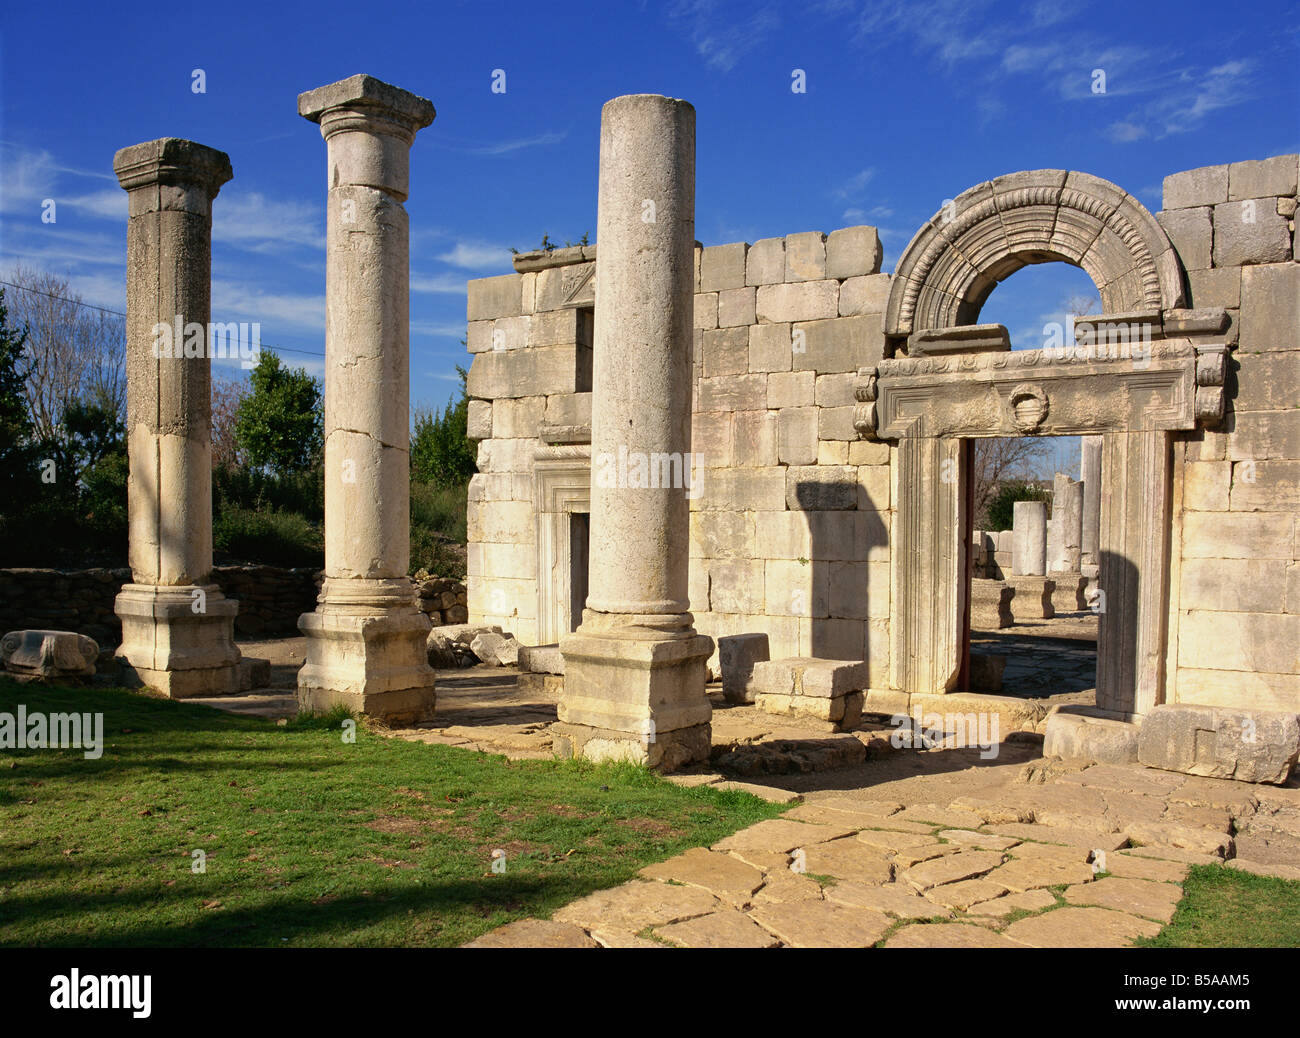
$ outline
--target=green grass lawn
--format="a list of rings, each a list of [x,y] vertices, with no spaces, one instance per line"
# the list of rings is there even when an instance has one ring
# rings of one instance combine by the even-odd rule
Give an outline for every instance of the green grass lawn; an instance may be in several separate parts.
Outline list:
[[[0,946],[209,946],[456,945],[517,917],[545,916],[576,897],[629,879],[641,866],[717,839],[783,810],[747,794],[675,786],[635,766],[520,760],[382,737],[358,727],[354,744],[344,743],[339,716],[282,726],[122,690],[52,688],[0,680],[0,710],[104,712],[103,758],[87,761],[80,750],[0,751]],[[196,849],[206,854],[206,873],[192,871]],[[492,855],[504,851],[505,871],[493,873]]]
[[[1300,882],[1259,876],[1218,865],[1193,866],[1184,885],[1184,895],[1170,924],[1155,938],[1141,939],[1136,943],[1149,947],[1300,947]]]

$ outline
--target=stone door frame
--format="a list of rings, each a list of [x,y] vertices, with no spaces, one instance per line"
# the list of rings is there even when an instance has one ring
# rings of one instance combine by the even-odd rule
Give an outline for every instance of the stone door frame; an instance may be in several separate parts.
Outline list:
[[[570,573],[572,556],[570,538],[570,514],[590,512],[591,455],[589,445],[547,445],[536,450],[534,467],[534,499],[536,507],[537,619],[539,644],[553,644],[571,631],[570,600]]]

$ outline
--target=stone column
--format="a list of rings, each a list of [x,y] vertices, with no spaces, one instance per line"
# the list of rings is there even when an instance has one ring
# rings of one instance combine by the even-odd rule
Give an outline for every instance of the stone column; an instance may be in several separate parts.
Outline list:
[[[325,577],[316,611],[302,615],[298,625],[308,639],[307,661],[298,674],[299,702],[302,709],[323,711],[339,704],[398,725],[431,719],[434,709],[434,675],[425,657],[429,618],[419,610],[407,571],[409,562],[409,227],[403,203],[408,195],[409,150],[417,131],[433,122],[435,111],[430,101],[362,74],[303,94],[298,99],[299,115],[319,124],[327,146],[328,193],[327,218],[325,433]]]
[[[1081,480],[1083,484],[1083,497],[1081,521],[1081,564],[1093,566],[1098,564],[1098,540],[1100,525],[1101,466],[1103,437],[1099,435],[1081,436]]]
[[[1067,474],[1057,473],[1054,479],[1053,502],[1053,517],[1049,547],[1048,573],[1076,573],[1080,572],[1081,552],[1080,547],[1083,499],[1083,483],[1071,480]]]
[[[704,692],[705,665],[714,643],[695,632],[688,602],[687,556],[691,435],[694,218],[695,110],[686,102],[655,95],[630,95],[609,101],[601,114],[594,349],[589,593],[580,628],[560,640],[566,669],[555,742],[564,751],[594,759],[630,759],[666,770],[709,757],[711,709]]]
[[[1013,547],[1012,576],[1044,576],[1046,572],[1046,504],[1040,501],[1017,501],[1013,507]]]
[[[128,496],[130,584],[123,586],[114,607],[122,622],[122,655],[140,682],[176,698],[224,693],[237,689],[240,654],[233,641],[233,623],[238,607],[211,582],[212,548],[209,321],[210,317],[211,205],[221,186],[233,176],[227,154],[186,140],[165,138],[123,149],[114,156],[114,171],[129,196],[127,251]]]

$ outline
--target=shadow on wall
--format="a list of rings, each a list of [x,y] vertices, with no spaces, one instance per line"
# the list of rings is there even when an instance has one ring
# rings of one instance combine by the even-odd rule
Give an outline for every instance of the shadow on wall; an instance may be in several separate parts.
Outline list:
[[[790,613],[810,618],[809,655],[819,658],[868,661],[869,619],[872,613],[869,548],[888,543],[887,529],[878,511],[859,508],[861,489],[857,479],[824,479],[799,481],[795,487],[795,499],[808,524],[810,549],[809,578],[791,588],[792,596],[804,592],[806,602],[791,601]],[[887,614],[887,602],[880,615]]]
[[[1100,617],[1096,667],[1097,681],[1097,707],[1130,715],[1138,702],[1138,682],[1143,669],[1138,654],[1139,609],[1142,589],[1138,567],[1128,558],[1114,551],[1103,549],[1099,551],[1100,569],[1098,587],[1102,596],[1098,604]],[[1163,646],[1155,647],[1155,658],[1149,661],[1157,677],[1163,677]],[[1168,590],[1162,595],[1160,609],[1165,612]]]

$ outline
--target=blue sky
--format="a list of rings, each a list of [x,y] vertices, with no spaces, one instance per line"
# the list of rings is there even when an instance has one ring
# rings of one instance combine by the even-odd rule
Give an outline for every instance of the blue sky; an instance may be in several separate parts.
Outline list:
[[[1300,150],[1296,11],[1292,4],[1129,3],[814,0],[798,3],[448,3],[371,5],[320,0],[309,4],[9,4],[0,19],[0,272],[17,261],[66,276],[88,302],[123,309],[125,197],[110,171],[115,149],[161,136],[187,137],[229,152],[235,173],[215,205],[213,320],[260,321],[264,342],[303,351],[284,356],[320,374],[323,354],[325,149],[317,128],[296,115],[296,94],[360,71],[432,99],[439,117],[418,136],[412,152],[412,402],[443,402],[453,389],[465,319],[464,281],[510,270],[508,250],[595,232],[598,123],[602,102],[621,93],[654,92],[686,98],[697,108],[697,237],[707,245],[866,222],[880,227],[889,271],[916,228],[949,198],[982,179],[1020,169],[1072,167],[1113,180],[1156,211],[1164,174],[1197,166]],[[1031,342],[1069,297],[1092,290],[1083,272],[1054,264],[1020,271],[993,293],[982,318],[1006,323],[1019,343]],[[57,224],[41,223],[41,202],[56,199]],[[195,68],[206,72],[206,93],[190,90]],[[790,90],[796,68],[806,73],[806,94]],[[490,90],[495,69],[505,70],[505,93]],[[1097,68],[1105,71],[1106,93],[1091,90]]]

